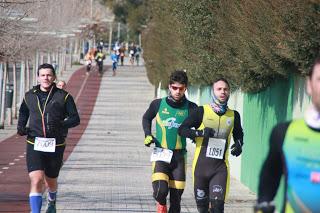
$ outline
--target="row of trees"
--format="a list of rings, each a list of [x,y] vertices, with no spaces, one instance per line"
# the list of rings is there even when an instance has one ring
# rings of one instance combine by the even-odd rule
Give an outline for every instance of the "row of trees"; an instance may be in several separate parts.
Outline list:
[[[146,28],[146,24],[148,20],[149,14],[149,6],[148,1],[144,0],[100,0],[106,7],[111,8],[115,16],[115,22],[121,23],[126,26],[126,31],[127,37],[122,39],[128,41],[126,42],[131,42],[138,43],[139,37],[142,31]]]
[[[85,6],[86,0],[70,0],[66,1],[60,0],[29,0],[27,1],[13,0],[11,1],[4,1],[0,3],[0,48],[1,46],[0,53],[1,61],[14,61],[33,56],[36,49],[54,52],[55,51],[63,46],[63,40],[66,38],[61,35],[68,33],[72,33],[72,29],[80,23],[79,21],[81,17],[89,16],[89,11]]]
[[[143,33],[143,44],[147,71],[150,82],[156,85],[161,81],[163,86],[167,86],[167,78],[174,69],[186,69],[192,84],[205,85],[210,84],[214,78],[223,77],[230,79],[234,86],[248,92],[256,92],[264,89],[273,81],[278,78],[286,78],[292,73],[307,74],[310,64],[319,53],[320,41],[320,35],[318,31],[320,27],[320,2],[315,0],[274,0],[270,1],[260,0],[251,1],[247,0],[234,1],[230,0],[204,0],[200,1],[178,0],[148,0],[141,4],[144,8],[147,4],[148,14],[143,18],[147,23],[147,27]]]
[[[43,62],[51,63],[55,62],[60,76],[65,69],[67,62],[71,65],[73,53],[80,57],[81,41],[87,39],[94,39],[95,34],[102,29],[98,25],[104,20],[112,20],[113,16],[109,10],[101,5],[98,0],[7,0],[5,1],[0,1],[0,128],[4,128],[4,121],[7,117],[5,111],[5,100],[8,99],[6,91],[12,86],[13,92],[13,117],[17,118],[17,106],[19,106],[25,91],[28,90],[37,83],[36,74],[36,67]],[[108,25],[104,21],[103,25]]]

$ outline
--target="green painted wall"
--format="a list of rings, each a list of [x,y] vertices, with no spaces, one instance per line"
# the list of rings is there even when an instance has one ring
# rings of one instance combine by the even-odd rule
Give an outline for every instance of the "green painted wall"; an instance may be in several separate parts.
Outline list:
[[[209,86],[202,86],[200,89],[199,105],[203,105],[211,102],[211,88],[213,87]]]
[[[262,164],[269,149],[269,138],[272,128],[279,122],[280,122],[292,119],[293,95],[293,79],[291,78],[287,80],[277,81],[266,90],[262,92],[254,94],[245,94],[244,97],[243,117],[244,137],[244,141],[245,145],[242,157],[241,167],[241,181],[251,189],[252,191],[257,192],[258,180]],[[281,202],[278,197],[278,203],[282,203]]]
[[[199,97],[198,98],[199,94],[199,87],[197,86],[188,86],[187,92],[187,96],[189,100],[197,104],[198,106],[199,104],[199,99],[198,101]]]

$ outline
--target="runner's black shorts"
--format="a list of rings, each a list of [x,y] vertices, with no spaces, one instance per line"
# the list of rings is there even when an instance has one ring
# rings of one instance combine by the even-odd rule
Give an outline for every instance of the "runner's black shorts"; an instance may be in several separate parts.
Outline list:
[[[27,143],[27,151],[26,160],[28,172],[29,173],[33,171],[40,170],[44,171],[45,175],[50,178],[57,178],[58,176],[63,163],[63,157],[65,146],[57,146],[55,152],[52,153],[48,152],[35,151],[34,148],[33,144],[31,144]]]

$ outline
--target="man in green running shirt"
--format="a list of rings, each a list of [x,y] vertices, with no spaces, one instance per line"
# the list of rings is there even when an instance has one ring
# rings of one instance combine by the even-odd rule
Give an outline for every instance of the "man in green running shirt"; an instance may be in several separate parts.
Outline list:
[[[180,203],[181,201],[181,197],[185,187],[186,170],[185,166],[186,162],[186,138],[179,136],[177,131],[183,121],[189,114],[191,110],[198,106],[194,103],[189,101],[184,95],[188,85],[188,79],[185,71],[175,71],[171,74],[169,84],[169,95],[165,98],[153,100],[143,116],[142,123],[145,136],[144,144],[149,147],[151,143],[156,143],[151,158],[153,171],[152,176],[153,196],[157,202],[157,213],[167,213],[166,198],[170,192],[170,204],[169,213],[180,213],[181,209]],[[156,136],[154,137],[151,132],[151,125],[152,121],[156,116]]]

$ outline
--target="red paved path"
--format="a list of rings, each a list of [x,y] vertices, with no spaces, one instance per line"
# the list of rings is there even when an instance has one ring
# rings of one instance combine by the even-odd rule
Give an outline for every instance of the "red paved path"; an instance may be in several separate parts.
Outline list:
[[[30,212],[28,203],[29,185],[29,180],[26,168],[25,155],[25,137],[14,135],[0,142],[0,171],[4,171],[0,175],[0,212],[12,213],[17,212]],[[78,142],[87,126],[94,107],[100,86],[101,79],[95,71],[88,76],[85,75],[85,67],[84,67],[74,72],[69,81],[66,89],[71,93],[76,102],[79,113],[80,111],[81,125],[69,130],[67,145],[64,156],[65,161],[69,156]],[[12,162],[16,163],[13,166],[8,164]],[[2,167],[10,167],[6,170],[3,170]]]

